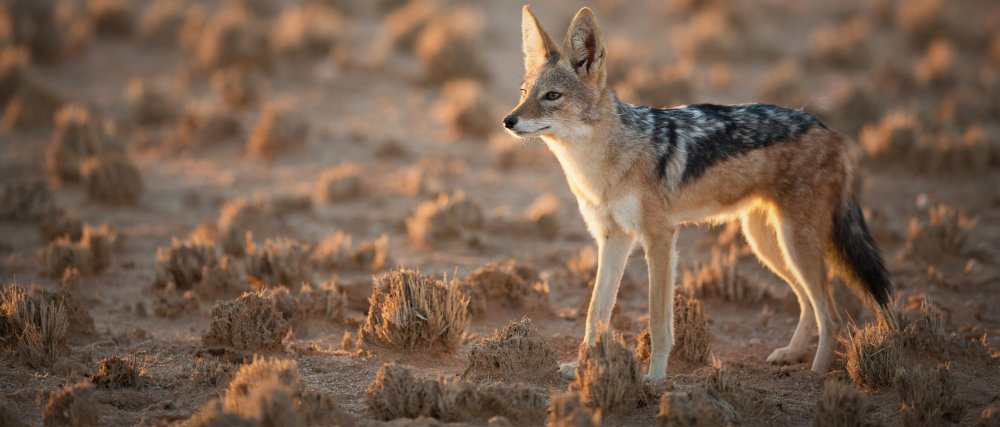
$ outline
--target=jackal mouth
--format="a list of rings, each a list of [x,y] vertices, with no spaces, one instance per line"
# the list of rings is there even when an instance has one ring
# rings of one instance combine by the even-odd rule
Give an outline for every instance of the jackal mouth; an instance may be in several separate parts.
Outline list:
[[[508,130],[518,136],[527,136],[539,133],[552,127],[547,125],[540,128],[530,131],[521,131],[510,129]]]

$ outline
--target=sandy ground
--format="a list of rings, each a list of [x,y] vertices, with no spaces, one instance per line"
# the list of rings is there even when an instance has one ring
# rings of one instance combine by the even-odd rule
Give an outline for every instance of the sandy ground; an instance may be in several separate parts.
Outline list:
[[[237,135],[203,147],[175,149],[167,142],[177,120],[154,126],[134,122],[123,95],[130,78],[140,76],[163,82],[181,105],[221,104],[207,77],[192,71],[192,57],[177,46],[151,47],[135,35],[123,38],[92,37],[78,56],[53,65],[34,65],[31,72],[51,85],[63,98],[86,106],[92,114],[116,122],[145,186],[136,204],[110,205],[91,201],[80,184],[61,184],[45,175],[45,151],[55,136],[52,124],[0,133],[0,182],[47,178],[57,204],[88,224],[110,224],[122,239],[107,270],[82,276],[78,292],[97,329],[95,337],[70,337],[69,364],[32,369],[11,355],[0,365],[0,390],[27,424],[39,425],[49,392],[94,374],[101,359],[119,353],[143,358],[147,381],[142,387],[97,391],[102,425],[144,425],[182,422],[224,391],[226,384],[204,385],[188,379],[201,359],[214,358],[201,349],[201,335],[208,330],[215,301],[202,298],[197,307],[169,320],[154,313],[156,251],[218,219],[223,203],[239,197],[311,194],[323,169],[348,161],[359,165],[366,188],[358,198],[330,203],[317,201],[312,208],[284,216],[254,238],[284,236],[312,244],[338,229],[360,241],[388,235],[390,264],[458,278],[491,261],[515,260],[530,263],[549,280],[551,313],[530,313],[533,321],[563,362],[574,358],[584,330],[580,308],[589,289],[558,279],[568,260],[593,245],[557,162],[539,141],[516,141],[499,132],[501,115],[516,103],[522,71],[520,47],[520,2],[460,3],[475,13],[476,57],[488,70],[481,95],[496,126],[490,136],[456,135],[434,111],[441,97],[439,85],[423,83],[424,65],[407,49],[395,49],[381,66],[367,66],[385,12],[373,4],[342,11],[348,29],[335,54],[313,59],[276,57],[271,69],[262,73],[260,101],[229,110],[242,126]],[[652,2],[598,2],[594,6],[609,40],[609,62],[633,63],[657,72],[660,66],[684,64],[687,95],[664,103],[782,101],[763,89],[782,59],[802,64],[789,86],[805,96],[802,105],[857,142],[861,123],[877,123],[892,111],[911,111],[929,132],[962,134],[968,126],[980,126],[987,165],[928,170],[888,161],[863,162],[860,199],[898,288],[898,299],[927,298],[942,312],[946,330],[968,338],[985,337],[995,356],[1000,328],[1000,171],[997,167],[1000,126],[996,96],[980,104],[959,98],[959,116],[973,112],[968,125],[930,123],[952,88],[967,88],[981,96],[998,92],[1000,7],[991,1],[972,1],[946,5],[944,37],[954,45],[944,84],[893,89],[876,78],[897,69],[908,80],[924,56],[925,46],[910,40],[897,22],[897,1],[820,4],[802,1],[737,2],[720,54],[686,56],[682,45],[715,28],[694,18],[698,10]],[[713,354],[731,370],[745,396],[761,403],[756,411],[739,414],[746,425],[808,425],[827,377],[844,376],[843,356],[827,376],[810,373],[808,360],[781,368],[764,362],[771,350],[787,344],[799,312],[789,289],[755,261],[736,232],[737,272],[777,296],[764,303],[705,298]],[[520,309],[499,309],[472,321],[457,353],[446,355],[357,354],[341,348],[341,338],[364,322],[372,273],[363,269],[316,269],[312,275],[315,284],[335,276],[348,295],[348,310],[336,320],[311,319],[296,325],[281,356],[296,359],[306,385],[331,393],[342,406],[360,419],[369,418],[363,393],[383,362],[397,360],[428,376],[461,374],[470,345],[525,314]],[[486,224],[451,241],[423,244],[410,238],[403,220],[438,191],[460,190],[482,207]],[[926,219],[929,205],[947,204],[977,220],[966,233],[965,251],[928,262],[906,258],[911,219]],[[31,221],[1,221],[0,226],[0,278],[54,290],[60,281],[46,274],[35,255],[48,244]],[[284,102],[309,128],[303,145],[263,160],[246,155],[246,142],[265,104]],[[868,58],[860,64],[832,65],[811,59],[810,35],[823,25],[840,23],[855,15],[868,24],[867,33],[851,51]],[[953,361],[965,410],[955,422],[973,426],[983,410],[1000,402],[1000,368],[990,361],[965,370],[965,361]],[[631,344],[646,322],[646,269],[638,248],[620,293],[615,325]],[[709,262],[713,247],[728,251],[725,227],[684,229],[679,242],[680,266]],[[558,199],[555,238],[519,228],[524,210],[544,194]],[[559,39],[578,5],[554,0],[533,6],[542,23]],[[898,395],[891,387],[864,392],[875,405],[869,421],[900,425]],[[653,387],[682,389],[703,380],[707,366],[672,357],[668,382]],[[838,104],[836,90],[844,84],[859,87],[874,100],[870,117]],[[625,415],[606,418],[611,425],[649,425],[659,409],[655,401]],[[415,194],[402,190],[413,177],[400,173],[416,165],[430,178],[429,190]],[[841,291],[857,322],[871,318],[849,294]],[[546,394],[564,391],[568,380],[543,387]],[[513,156],[511,167],[500,167],[503,156]],[[459,6],[444,4],[439,15]]]

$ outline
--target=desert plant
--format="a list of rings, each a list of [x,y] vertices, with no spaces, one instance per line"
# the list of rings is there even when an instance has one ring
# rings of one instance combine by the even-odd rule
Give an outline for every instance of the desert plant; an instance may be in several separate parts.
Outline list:
[[[601,425],[601,417],[599,412],[595,413],[584,405],[579,394],[571,392],[564,393],[553,395],[550,400],[548,421],[546,423],[546,427],[596,427]]]
[[[735,414],[726,410],[732,407],[712,394],[706,387],[698,386],[688,391],[669,391],[663,394],[660,400],[660,407],[657,417],[660,426],[718,426],[735,424]]]
[[[370,310],[365,324],[360,331],[360,339],[363,347],[377,344],[404,351],[414,350],[451,352],[456,349],[469,322],[467,311],[468,299],[459,289],[456,282],[448,282],[411,270],[399,269],[379,276],[373,283],[373,292],[369,300]]]
[[[520,321],[513,322],[501,330],[497,330],[490,336],[481,340],[470,348],[463,378],[478,381],[524,382],[528,383],[551,380],[558,374],[558,368],[555,353],[536,329],[529,319],[525,318]]]
[[[948,364],[942,364],[935,368],[917,367],[900,367],[896,374],[894,383],[901,402],[900,412],[902,416],[903,426],[918,426],[952,424],[960,420],[964,409],[962,403],[957,398],[958,385],[952,377]]]
[[[183,38],[188,38],[186,44],[183,39],[181,43],[190,45],[197,63],[202,70],[211,70],[223,67],[236,66],[252,68],[267,68],[271,66],[271,49],[265,24],[251,14],[241,2],[230,2],[217,10],[207,19],[197,16],[198,11],[188,11],[196,13],[190,17],[190,23],[182,30]]]
[[[65,307],[60,303],[48,300],[38,295],[29,294],[17,283],[5,285],[0,294],[0,341],[8,350],[12,351],[31,367],[49,366],[53,361],[69,352],[66,337],[68,325]]]
[[[266,239],[261,249],[252,244],[248,249],[246,271],[251,281],[270,286],[281,285],[292,287],[297,287],[311,282],[311,276],[307,263],[308,245],[285,238],[275,240]]]
[[[139,33],[144,41],[153,45],[170,46],[177,44],[180,32],[184,22],[185,11],[187,4],[186,0],[155,0],[148,3],[139,20]]]
[[[739,303],[755,304],[768,297],[767,289],[751,281],[743,275],[737,267],[738,249],[736,245],[730,245],[726,254],[716,246],[712,248],[710,261],[706,265],[696,261],[690,268],[685,268],[683,273],[682,288],[686,296],[700,298],[716,298]]]
[[[51,192],[46,184],[42,181],[14,181],[4,183],[0,188],[0,220],[11,221],[40,220],[56,209]]]
[[[849,323],[847,337],[841,339],[847,361],[846,368],[848,373],[855,384],[873,389],[892,384],[897,368],[900,363],[902,351],[898,328],[898,322],[892,317],[880,317],[876,323],[859,327],[853,323]]]
[[[120,155],[102,157],[92,156],[83,161],[80,166],[80,171],[86,190],[89,199],[103,203],[118,204],[135,204],[142,192],[143,186],[141,175],[138,169],[127,157]]]
[[[469,231],[482,227],[484,220],[482,209],[479,204],[466,198],[465,193],[458,192],[451,194],[443,194],[418,206],[413,215],[405,220],[407,231],[412,240],[429,244],[444,241],[463,238]]]
[[[323,202],[332,203],[336,203],[357,198],[362,195],[365,187],[362,177],[362,171],[361,167],[354,163],[346,162],[337,166],[326,169],[322,171],[315,191],[316,199]]]
[[[43,411],[43,421],[46,426],[88,427],[99,425],[100,407],[94,392],[94,385],[87,383],[79,383],[65,386],[50,393]]]
[[[235,256],[242,256],[247,254],[246,238],[248,233],[274,222],[275,212],[274,207],[267,199],[259,198],[251,199],[237,198],[227,202],[221,209],[218,222],[220,243],[224,253]]]
[[[675,348],[677,352],[691,362],[702,363],[707,361],[710,351],[710,344],[711,338],[706,317],[698,299],[684,297],[680,294],[675,294],[674,311],[674,320]]]
[[[194,288],[201,281],[204,268],[219,263],[214,245],[199,242],[189,241],[183,242],[173,239],[169,248],[157,248],[154,286],[160,288],[164,287],[169,283],[174,283],[177,289],[186,290]]]
[[[852,384],[832,377],[825,382],[822,394],[816,405],[814,426],[821,427],[832,427],[836,426],[851,427],[863,427],[869,425],[865,419],[867,413],[873,406],[866,396],[855,389]]]
[[[460,290],[469,297],[469,312],[474,316],[484,316],[498,305],[508,308],[523,310],[538,310],[547,311],[551,309],[548,297],[548,284],[539,280],[534,270],[526,266],[518,265],[515,261],[511,260],[503,264],[491,263],[472,272],[460,283]]]
[[[489,97],[484,96],[485,88],[475,80],[462,79],[446,82],[441,91],[441,99],[435,107],[435,115],[444,123],[450,125],[452,136],[456,139],[460,137],[484,139],[496,128],[493,118],[495,114],[493,106],[489,101]]]
[[[86,109],[78,105],[70,104],[60,109],[54,116],[56,131],[52,142],[49,146],[46,153],[47,168],[50,174],[60,179],[72,182],[80,179],[81,165],[86,159],[92,156],[125,155],[124,144],[95,119],[90,114]]]
[[[569,388],[574,391],[578,391],[585,404],[592,408],[598,408],[604,413],[626,412],[634,409],[646,398],[640,364],[632,352],[628,350],[620,334],[616,334],[608,329],[598,334],[593,345],[581,344],[579,352],[574,382]]]
[[[206,348],[234,352],[238,355],[261,352],[277,351],[283,348],[283,341],[289,330],[289,327],[271,300],[258,293],[246,293],[237,299],[220,302],[211,311],[212,320],[210,328],[202,337],[202,345]]]
[[[927,210],[925,219],[911,219],[906,244],[903,253],[906,258],[919,260],[928,263],[936,263],[948,256],[962,256],[968,254],[970,234],[977,221],[973,218],[969,218],[964,212],[960,211],[949,205],[940,203]]]
[[[309,2],[287,8],[282,13],[273,27],[271,38],[272,45],[276,53],[284,55],[299,55],[311,57],[321,57],[329,54],[331,50],[340,39],[345,25],[345,21],[338,10],[323,2]]]
[[[248,141],[246,148],[248,155],[264,159],[269,159],[277,155],[305,145],[309,129],[308,125],[286,107],[277,105],[269,105],[262,111]]]
[[[142,361],[136,355],[120,356],[115,355],[101,360],[98,366],[99,372],[93,376],[92,381],[98,386],[104,388],[111,388],[134,387],[139,386],[141,381],[145,375],[145,368]]]
[[[139,124],[161,124],[174,119],[178,116],[179,112],[178,102],[163,83],[147,79],[135,77],[129,80],[125,93],[125,99],[131,118]]]
[[[425,26],[416,41],[415,52],[424,67],[424,80],[429,83],[439,85],[454,79],[466,78],[484,82],[489,80],[490,76],[477,47],[478,35],[474,30],[481,28],[477,23],[483,19],[472,10],[467,8],[457,10],[432,18],[433,22]]]
[[[836,25],[824,25],[820,27],[811,34],[809,40],[811,58],[818,63],[841,66],[859,65],[867,62],[869,53],[868,37],[870,32],[866,20],[860,16],[856,16]]]
[[[86,6],[87,14],[97,34],[106,37],[126,37],[131,35],[134,30],[134,3],[130,0],[88,0]]]

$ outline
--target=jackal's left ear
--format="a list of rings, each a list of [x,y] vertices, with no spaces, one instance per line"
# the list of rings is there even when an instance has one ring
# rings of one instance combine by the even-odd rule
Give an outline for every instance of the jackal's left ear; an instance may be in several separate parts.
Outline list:
[[[522,13],[522,40],[526,72],[532,72],[546,64],[553,56],[559,54],[556,44],[541,26],[527,5],[524,5]]]
[[[563,48],[571,64],[581,79],[598,85],[603,86],[606,78],[605,65],[604,61],[606,52],[603,35],[595,15],[589,8],[584,7],[575,16],[566,35]]]

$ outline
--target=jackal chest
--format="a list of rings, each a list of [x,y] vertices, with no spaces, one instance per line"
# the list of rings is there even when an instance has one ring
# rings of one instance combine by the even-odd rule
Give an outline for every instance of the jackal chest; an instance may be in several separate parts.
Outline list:
[[[577,198],[581,213],[588,228],[592,235],[597,236],[605,233],[610,229],[618,228],[632,234],[640,234],[642,219],[641,199],[637,193],[630,193],[613,199],[595,203],[578,195]]]

